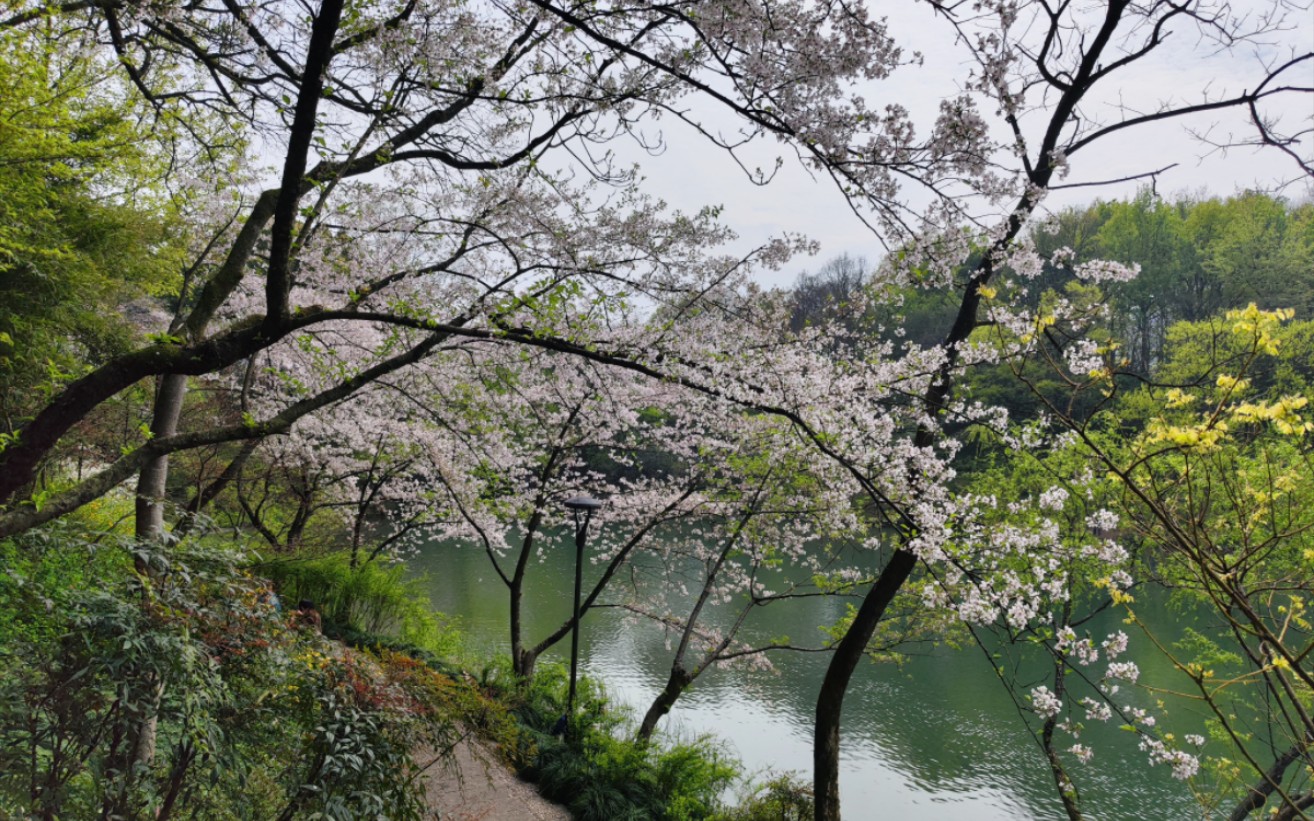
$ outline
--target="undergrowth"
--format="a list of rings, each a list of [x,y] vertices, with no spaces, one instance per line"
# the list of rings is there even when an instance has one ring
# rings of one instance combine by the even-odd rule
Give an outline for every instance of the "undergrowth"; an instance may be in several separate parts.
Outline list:
[[[345,821],[362,818],[417,819],[427,816],[412,754],[416,750],[447,751],[471,727],[495,737],[511,735],[504,709],[465,681],[398,653],[350,651],[278,613],[262,595],[264,580],[244,569],[245,556],[215,539],[154,545],[54,525],[12,540],[0,540],[0,787],[0,818],[114,818],[135,821],[322,818]],[[146,737],[154,751],[148,758],[139,752]]]
[[[366,643],[387,646],[390,641],[421,648],[437,657],[452,658],[460,654],[460,637],[450,620],[432,610],[424,593],[424,579],[408,576],[405,564],[372,562],[353,568],[346,552],[308,558],[279,559],[257,563],[252,572],[272,580],[286,607],[295,607],[300,600],[311,601],[324,619],[326,634],[347,639],[370,639]]]
[[[729,806],[723,798],[740,777],[739,763],[717,742],[706,735],[690,741],[674,741],[660,737],[646,744],[632,740],[632,723],[625,711],[612,704],[600,687],[586,677],[579,684],[575,715],[560,734],[554,734],[564,713],[568,683],[564,667],[544,664],[530,682],[517,680],[506,662],[484,672],[481,682],[487,692],[506,703],[523,728],[510,758],[523,777],[537,784],[542,795],[568,808],[578,821],[691,821],[695,819],[811,819],[810,797],[793,780],[780,778],[743,796],[738,806]]]

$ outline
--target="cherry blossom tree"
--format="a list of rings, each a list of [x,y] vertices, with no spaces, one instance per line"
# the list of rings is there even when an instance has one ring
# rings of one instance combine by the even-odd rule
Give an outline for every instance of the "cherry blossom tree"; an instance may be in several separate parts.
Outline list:
[[[823,647],[800,645],[782,637],[758,645],[742,641],[739,634],[761,609],[802,597],[834,594],[813,582],[820,577],[861,575],[853,560],[866,554],[855,546],[866,537],[866,525],[854,502],[859,490],[834,461],[816,461],[808,444],[798,438],[790,425],[770,416],[737,414],[721,427],[717,452],[704,447],[699,454],[703,480],[687,514],[677,525],[662,532],[652,550],[660,559],[657,583],[643,585],[650,595],[624,605],[626,609],[656,623],[668,634],[672,648],[670,675],[644,714],[636,738],[645,742],[682,694],[701,675],[714,666],[740,663],[770,670],[767,653],[783,651],[824,651]]]
[[[0,25],[74,27],[98,34],[143,98],[219,117],[265,151],[283,154],[275,185],[260,190],[261,175],[251,176],[252,193],[232,207],[229,231],[208,231],[182,310],[166,338],[96,366],[46,403],[4,451],[0,499],[10,506],[1,530],[12,533],[71,510],[144,468],[142,519],[154,517],[169,452],[284,432],[297,417],[335,402],[373,380],[421,359],[455,332],[526,341],[534,308],[565,281],[612,299],[669,301],[673,294],[704,292],[737,266],[704,253],[727,236],[708,212],[677,214],[644,197],[632,169],[617,166],[606,147],[614,139],[654,139],[643,123],[662,113],[693,120],[680,101],[696,94],[743,121],[746,137],[761,134],[784,140],[809,162],[844,180],[855,197],[869,195],[894,226],[900,224],[896,174],[950,184],[960,167],[981,162],[966,101],[948,106],[963,119],[942,118],[927,138],[915,140],[903,113],[872,117],[861,99],[840,96],[850,82],[885,77],[906,61],[882,24],[859,7],[794,3],[770,10],[750,3],[614,9],[544,3],[491,3],[477,8],[440,2],[358,7],[331,0],[311,16],[284,2],[197,7],[84,4],[18,6]],[[210,374],[334,322],[408,325],[428,333],[318,393],[247,424],[178,432],[187,377]],[[151,435],[98,475],[36,509],[22,506],[39,465],[72,426],[116,393],[149,377],[162,377]],[[879,162],[845,160],[864,141],[885,157]],[[767,249],[776,261],[789,247],[777,241]],[[440,278],[451,284],[445,297],[429,287]],[[712,136],[708,139],[732,151],[740,144]]]
[[[1208,48],[1230,47],[1262,32],[1276,18],[1238,19],[1227,5],[1111,2],[1097,5],[1002,2],[973,4],[934,4],[978,62],[970,87],[994,106],[1014,138],[1007,155],[1014,168],[1012,207],[1004,218],[981,232],[928,232],[889,272],[918,284],[939,283],[961,289],[960,309],[929,379],[916,394],[924,413],[910,444],[919,452],[934,448],[942,422],[955,409],[949,402],[956,373],[974,356],[971,334],[982,320],[982,303],[993,299],[1000,285],[1039,274],[1039,257],[1021,239],[1021,230],[1048,190],[1097,181],[1063,182],[1073,164],[1087,148],[1122,131],[1173,118],[1243,106],[1260,122],[1258,111],[1276,98],[1309,90],[1287,84],[1314,56],[1305,51],[1257,68],[1252,89],[1230,95],[1199,88],[1194,99],[1165,99],[1147,111],[1116,105],[1112,114],[1100,115],[1093,109],[1133,79],[1135,69],[1153,59],[1172,30],[1185,31]],[[838,819],[837,762],[840,707],[848,679],[886,607],[919,561],[940,561],[940,545],[952,530],[949,503],[932,513],[937,494],[926,485],[945,476],[924,470],[909,470],[910,496],[881,495],[898,505],[904,544],[882,571],[837,650],[818,699],[815,750],[816,818]],[[1088,266],[1076,273],[1091,279],[1124,275],[1116,266]],[[1011,595],[986,599],[986,607],[1000,616],[1008,612]],[[954,278],[954,264],[974,257],[978,260],[965,277]],[[1007,311],[989,310],[992,322],[1008,322]]]
[[[534,580],[533,567],[564,537],[562,500],[584,493],[607,500],[590,543],[590,560],[602,567],[598,577],[584,593],[581,618],[594,606],[635,553],[647,548],[655,529],[680,515],[700,482],[700,470],[683,467],[693,462],[706,435],[698,431],[702,415],[690,411],[707,403],[701,396],[684,396],[658,381],[561,355],[482,345],[468,347],[441,367],[416,370],[404,394],[428,416],[428,435],[441,455],[434,463],[435,502],[447,512],[434,535],[481,546],[508,594],[510,641],[514,671],[530,677],[541,654],[570,634],[573,616],[538,638],[529,637],[523,611],[523,595]]]
[[[235,497],[248,525],[254,528],[275,552],[295,552],[318,523],[331,540],[342,532],[345,544],[310,544],[310,548],[346,549],[352,569],[376,560],[401,557],[428,535],[444,511],[433,503],[432,483],[433,471],[427,450],[416,440],[412,426],[399,424],[394,415],[389,426],[378,425],[384,417],[364,412],[358,406],[376,399],[377,390],[365,390],[351,402],[302,419],[289,436],[266,439],[235,480]]]
[[[1080,789],[1080,768],[1102,752],[1081,734],[1092,725],[1117,719],[1136,736],[1151,765],[1169,764],[1173,776],[1183,780],[1195,775],[1199,765],[1197,746],[1182,743],[1158,723],[1166,710],[1142,708],[1131,693],[1141,671],[1125,656],[1130,638],[1124,628],[1096,633],[1090,625],[1099,614],[1131,605],[1146,579],[1134,544],[1125,547],[1105,481],[1097,479],[1098,467],[1071,437],[1043,436],[1044,421],[1031,421],[1008,437],[1013,446],[994,469],[978,471],[970,483],[977,510],[969,525],[947,545],[950,561],[921,581],[918,592],[927,605],[956,611],[992,664],[1040,748],[1067,817],[1072,821],[1086,817]],[[1000,619],[988,602],[1009,599],[1007,612]]]
[[[75,27],[98,35],[143,99],[220,119],[281,164],[268,179],[256,174],[228,215],[197,230],[198,261],[172,327],[145,347],[102,361],[54,395],[0,453],[0,536],[52,520],[140,473],[139,532],[157,531],[168,454],[199,446],[266,438],[428,358],[475,343],[546,349],[646,376],[786,421],[824,458],[840,465],[869,501],[874,530],[892,550],[836,649],[816,705],[815,772],[817,819],[838,819],[839,724],[846,684],[891,601],[918,568],[948,564],[947,544],[985,514],[952,489],[958,430],[973,424],[1003,425],[997,410],[954,399],[964,369],[1024,351],[1046,328],[1008,300],[1043,263],[1023,233],[1049,190],[1104,181],[1074,174],[1091,146],[1154,123],[1234,109],[1251,118],[1263,142],[1293,151],[1304,124],[1284,125],[1275,114],[1307,88],[1293,78],[1314,60],[1308,51],[1243,65],[1245,46],[1285,24],[1278,5],[1250,19],[1214,2],[933,2],[946,49],[959,48],[973,67],[924,124],[894,101],[866,102],[883,81],[917,61],[863,5],[739,0],[658,5],[530,2],[350,4],[326,0],[314,11],[282,1],[201,6],[72,2],[17,5],[0,26]],[[658,115],[686,122],[734,161],[758,138],[777,139],[814,173],[827,178],[892,251],[874,286],[938,288],[958,294],[959,310],[938,347],[855,340],[839,323],[786,333],[788,309],[743,284],[748,266],[779,264],[807,241],[776,237],[740,259],[708,251],[729,238],[713,210],[677,213],[645,196],[634,170],[618,165],[607,147],[626,138],[652,147]],[[100,472],[34,505],[36,471],[77,423],[118,393],[151,377],[160,379],[151,431]],[[275,348],[290,363],[300,354],[313,370],[286,369],[286,398],[229,424],[184,424],[186,378],[213,375]],[[1133,108],[1131,89],[1176,31],[1205,51],[1237,55],[1233,75],[1244,90],[1176,89],[1172,98]],[[1007,619],[1031,591],[984,586],[971,611],[978,620]],[[1013,329],[1015,342],[1003,350],[972,337],[985,321]],[[1129,274],[1119,266],[1086,265],[1076,274],[1091,279]],[[998,550],[1020,561],[1036,545],[1005,539]],[[706,107],[735,123],[729,130],[698,113]],[[744,162],[752,180],[770,180]],[[651,321],[628,321],[645,308]]]

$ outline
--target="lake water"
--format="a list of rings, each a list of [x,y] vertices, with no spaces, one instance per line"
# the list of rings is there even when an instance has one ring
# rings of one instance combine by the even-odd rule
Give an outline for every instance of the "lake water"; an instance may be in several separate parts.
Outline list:
[[[1064,818],[1042,755],[984,650],[933,650],[900,666],[863,662],[845,700],[842,730],[841,799],[845,819],[921,819],[979,821]],[[782,653],[774,655],[775,674],[736,668],[709,670],[684,694],[659,728],[688,736],[710,733],[723,740],[750,772],[811,771],[811,719],[828,655]],[[1088,727],[1079,741],[1097,749],[1092,764],[1070,764],[1089,818],[1106,820],[1177,821],[1201,816],[1185,785],[1173,780],[1164,766],[1149,768],[1132,735],[1112,724]],[[431,544],[410,561],[414,571],[424,574],[434,608],[458,618],[475,653],[508,652],[507,593],[482,550],[450,544]],[[604,682],[612,697],[642,713],[667,679],[672,653],[660,628],[624,617],[618,609],[590,611],[583,622],[580,663],[584,674]],[[526,594],[527,641],[534,642],[570,615],[574,551],[563,547],[531,566]],[[746,626],[747,641],[787,636],[796,644],[819,645],[823,637],[816,626],[835,622],[846,608],[842,600],[811,598],[762,607]],[[1203,718],[1185,704],[1170,704],[1165,727],[1179,733],[1203,733]],[[1125,628],[1133,638],[1132,658],[1142,666],[1142,682],[1173,684],[1171,667],[1155,656],[1136,656],[1134,629]],[[1151,697],[1125,688],[1127,703],[1149,706]],[[569,637],[545,658],[569,660]],[[1116,615],[1091,628],[1096,636],[1117,625]],[[1162,603],[1139,602],[1140,610],[1164,608]],[[1038,665],[1032,684],[1047,684]],[[586,564],[585,586],[598,571]]]

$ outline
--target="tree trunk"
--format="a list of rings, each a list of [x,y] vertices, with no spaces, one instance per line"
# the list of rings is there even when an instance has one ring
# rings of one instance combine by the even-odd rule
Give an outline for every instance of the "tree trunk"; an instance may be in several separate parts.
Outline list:
[[[172,815],[173,810],[181,793],[188,771],[196,756],[196,751],[189,741],[178,745],[175,761],[170,773],[164,798],[156,814],[155,821],[167,821]]]
[[[1051,716],[1045,720],[1042,731],[1042,746],[1048,761],[1052,776],[1069,821],[1084,821],[1084,817],[1080,810],[1079,797],[1076,788],[1068,774],[1053,744],[1054,734],[1057,724],[1057,717]],[[1054,694],[1061,701],[1066,693],[1064,660],[1055,657]]]
[[[1281,784],[1288,768],[1294,763],[1306,755],[1310,744],[1314,742],[1314,736],[1307,735],[1304,742],[1294,745],[1277,757],[1268,770],[1263,773],[1260,782],[1250,787],[1246,796],[1238,803],[1229,816],[1229,821],[1242,821],[1264,805]]]
[[[524,647],[522,624],[523,613],[522,588],[518,578],[513,578],[512,583],[509,587],[510,604],[509,613],[509,623],[513,671],[519,676],[526,679],[532,677],[537,655],[532,649]]]
[[[167,454],[149,460],[141,471],[138,482],[136,504],[135,536],[140,541],[158,542],[164,537],[164,501],[168,476],[169,458]],[[179,374],[168,374],[161,377],[155,399],[151,431],[153,437],[163,438],[176,434],[187,388],[187,377]],[[152,674],[146,683],[151,695],[145,714],[133,731],[132,768],[149,768],[154,762],[156,751],[158,712],[165,683]],[[150,569],[138,563],[138,572],[147,573]]]
[[[150,459],[141,470],[137,487],[135,533],[137,539],[143,541],[158,541],[164,534],[164,505],[170,457],[166,454]],[[187,388],[187,376],[178,374],[161,375],[155,399],[151,429],[152,438],[162,438],[176,435]]]
[[[1304,819],[1308,817],[1304,811],[1314,806],[1314,793],[1307,793],[1302,795],[1292,796],[1290,801],[1274,816],[1274,821],[1297,821],[1297,819]]]
[[[539,655],[533,648],[522,648],[518,654],[513,657],[513,668],[515,673],[523,679],[528,679],[533,677],[536,667],[536,662]]]
[[[836,647],[818,695],[814,732],[814,821],[838,821],[840,817],[838,781],[840,719],[843,699],[852,675],[889,603],[915,567],[916,559],[914,553],[901,549],[896,551],[863,601],[850,627]]]
[[[659,720],[669,713],[675,702],[694,678],[679,665],[673,667],[667,683],[665,687],[654,700],[645,715],[636,736],[636,740],[641,743],[645,743],[649,741]]]
[[[524,648],[523,627],[523,590],[528,564],[542,519],[542,506],[545,500],[541,496],[535,502],[535,509],[527,524],[526,531],[512,576],[507,583],[510,597],[509,624],[513,669],[516,674],[527,679],[532,675],[539,648]]]
[[[735,626],[715,649],[692,672],[685,668],[685,659],[701,613],[708,601],[720,570],[734,549],[744,529],[757,510],[766,484],[765,479],[754,496],[753,504],[740,519],[736,530],[726,541],[713,564],[708,568],[706,578],[699,596],[685,624],[679,645],[676,651],[667,685],[654,701],[645,715],[636,739],[642,742],[648,741],[658,721],[669,712],[675,702],[696,676],[700,674],[730,642],[731,638],[737,631],[748,611],[744,610]]]

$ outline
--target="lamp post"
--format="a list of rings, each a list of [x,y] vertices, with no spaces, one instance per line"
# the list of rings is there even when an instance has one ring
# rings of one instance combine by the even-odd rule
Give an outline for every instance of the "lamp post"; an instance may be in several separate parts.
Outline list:
[[[580,626],[580,615],[582,576],[582,559],[589,523],[594,512],[602,506],[602,501],[586,496],[577,496],[567,500],[563,503],[574,514],[576,553],[574,591],[573,622],[567,716],[573,717],[576,691]]]

